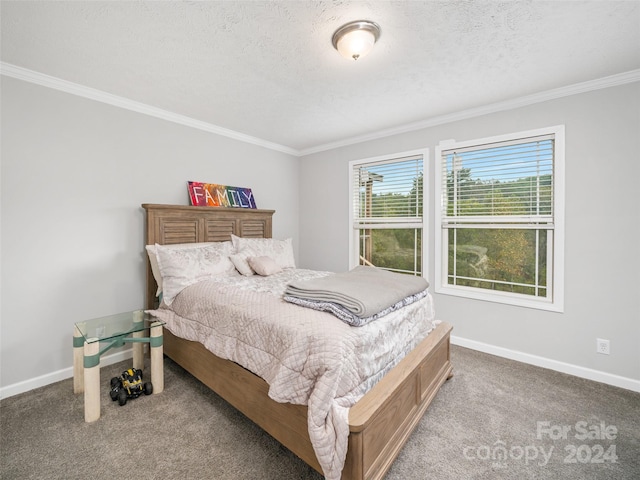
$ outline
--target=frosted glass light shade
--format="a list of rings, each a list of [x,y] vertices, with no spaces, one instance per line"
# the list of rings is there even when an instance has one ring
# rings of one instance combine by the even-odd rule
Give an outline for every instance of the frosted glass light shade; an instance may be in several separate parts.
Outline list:
[[[367,21],[355,21],[347,24],[339,28],[334,34],[332,40],[333,45],[342,56],[348,59],[358,60],[368,54],[372,49],[380,34],[380,28],[377,24]]]
[[[374,35],[370,32],[363,30],[357,30],[348,33],[338,40],[337,45],[337,50],[344,58],[356,60],[363,57],[370,52],[374,45],[375,41]]]

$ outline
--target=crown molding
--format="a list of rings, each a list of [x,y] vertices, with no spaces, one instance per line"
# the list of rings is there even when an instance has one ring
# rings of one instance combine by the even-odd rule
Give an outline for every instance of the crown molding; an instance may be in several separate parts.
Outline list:
[[[534,94],[448,114],[433,117],[420,121],[400,126],[300,150],[271,142],[218,126],[98,90],[4,62],[0,62],[0,74],[58,90],[133,111],[165,120],[277,151],[299,157],[418,130],[498,112],[514,109],[534,104],[569,96],[640,81],[640,69],[554,89]]]
[[[432,117],[424,120],[400,126],[317,146],[301,150],[298,155],[304,156],[316,153],[405,133],[449,123],[522,107],[564,97],[617,86],[640,81],[640,68],[631,71],[584,82],[521,97],[444,115]]]
[[[68,81],[4,62],[0,62],[0,74],[93,100],[114,106],[208,132],[295,156],[299,156],[299,151],[285,146],[254,137],[175,113],[89,87]]]

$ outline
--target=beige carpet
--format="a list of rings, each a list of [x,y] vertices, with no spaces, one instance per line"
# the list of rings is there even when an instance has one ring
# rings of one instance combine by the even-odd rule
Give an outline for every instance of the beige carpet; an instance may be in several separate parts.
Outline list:
[[[495,357],[459,347],[452,347],[454,377],[446,383],[389,472],[386,480],[429,479],[448,480],[473,479],[640,479],[640,394]],[[96,423],[84,424],[82,395],[74,396],[70,379],[0,401],[0,478],[5,479],[224,479],[302,479],[317,480],[323,478],[171,361],[165,359],[165,392],[132,400],[122,407],[108,398],[108,380],[129,366],[128,361],[102,368],[102,418]]]

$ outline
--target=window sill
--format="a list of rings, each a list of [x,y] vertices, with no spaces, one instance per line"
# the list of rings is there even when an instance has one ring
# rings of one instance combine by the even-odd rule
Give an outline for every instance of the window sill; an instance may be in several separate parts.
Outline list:
[[[515,294],[504,292],[494,292],[488,293],[484,290],[471,287],[455,286],[446,286],[436,285],[434,290],[436,294],[450,295],[474,300],[478,300],[540,310],[564,313],[564,307],[562,302],[557,300],[554,302],[550,300],[541,298],[536,299],[530,296]]]

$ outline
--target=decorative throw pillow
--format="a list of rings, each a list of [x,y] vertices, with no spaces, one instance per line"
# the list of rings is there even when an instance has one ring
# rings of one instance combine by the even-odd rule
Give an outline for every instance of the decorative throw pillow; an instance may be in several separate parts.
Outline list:
[[[250,257],[247,259],[250,266],[258,275],[264,276],[268,276],[282,271],[282,269],[271,257],[265,256],[259,256],[257,257]]]
[[[162,285],[163,301],[170,306],[174,299],[184,288],[195,283],[209,279],[216,276],[231,274],[234,270],[234,266],[228,258],[233,246],[214,243],[206,245],[201,244],[190,248],[176,249],[156,244],[156,253],[159,269],[162,279]]]
[[[270,257],[282,268],[295,268],[295,260],[293,251],[292,238],[282,240],[259,238],[247,238],[231,235],[232,242],[237,252],[239,252],[246,248],[248,248],[255,252],[254,256],[266,256]]]
[[[229,256],[229,258],[239,273],[245,276],[251,276],[255,274],[248,262],[248,258],[252,257],[257,254],[250,249],[246,248],[241,251],[235,254]]]

